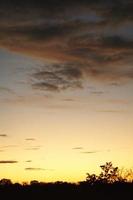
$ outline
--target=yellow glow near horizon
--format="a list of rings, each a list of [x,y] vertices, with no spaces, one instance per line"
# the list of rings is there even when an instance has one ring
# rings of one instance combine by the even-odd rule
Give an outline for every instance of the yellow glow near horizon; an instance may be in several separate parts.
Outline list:
[[[55,180],[77,181],[84,180],[87,172],[99,172],[99,165],[103,164],[107,161],[111,161],[116,165],[130,168],[133,164],[133,158],[128,159],[128,156],[132,154],[133,150],[131,146],[132,145],[131,136],[132,127],[131,124],[131,119],[124,115],[123,118],[120,114],[100,113],[93,113],[89,112],[89,108],[85,111],[62,110],[48,115],[44,108],[40,112],[33,108],[32,112],[29,113],[30,109],[24,112],[22,107],[18,107],[10,111],[12,116],[7,119],[2,116],[0,118],[7,129],[6,132],[9,137],[1,139],[1,145],[4,146],[11,144],[18,145],[13,147],[5,148],[5,152],[1,152],[1,160],[9,160],[11,159],[19,161],[17,164],[10,164],[6,166],[1,164],[0,167],[0,178],[5,177],[10,178],[15,181],[28,181],[35,179],[42,181],[57,181]],[[25,170],[25,167],[42,168],[42,170]],[[36,139],[35,141],[25,141],[26,137],[32,137]],[[26,149],[32,147],[40,146],[38,150],[28,150]],[[77,150],[71,149],[82,145],[83,149]],[[83,153],[83,152],[99,151],[96,153]],[[26,163],[25,160],[32,160],[32,163]]]
[[[1,133],[5,133],[8,137],[0,137],[0,160],[11,160],[18,161],[18,163],[10,164],[0,164],[0,178],[9,178],[16,182],[29,181],[35,179],[39,181],[68,181],[75,182],[85,180],[86,174],[87,172],[94,173],[99,173],[99,166],[107,161],[112,161],[115,166],[129,168],[133,168],[133,160],[132,156],[133,152],[133,145],[132,147],[133,137],[132,133],[133,131],[132,121],[133,117],[133,97],[130,91],[133,89],[132,82],[126,85],[118,88],[112,89],[105,85],[94,83],[98,89],[102,87],[105,91],[110,89],[111,92],[99,95],[88,93],[88,89],[83,90],[63,92],[59,94],[55,93],[48,97],[43,94],[36,92],[27,85],[20,84],[15,84],[12,80],[16,80],[16,74],[12,75],[8,80],[7,76],[11,69],[6,65],[0,80],[1,85],[6,84],[15,90],[15,92],[11,94],[11,92],[5,89],[5,93],[2,93],[0,100],[0,121]],[[25,73],[22,77],[18,75],[16,83],[20,77],[24,83]],[[35,138],[35,140],[27,141],[26,138]],[[25,170],[25,168],[32,168],[36,170]],[[5,78],[3,81],[2,79],[5,74]],[[30,160],[33,162],[25,162]],[[72,102],[70,98],[74,99]],[[82,147],[76,149],[76,147]]]

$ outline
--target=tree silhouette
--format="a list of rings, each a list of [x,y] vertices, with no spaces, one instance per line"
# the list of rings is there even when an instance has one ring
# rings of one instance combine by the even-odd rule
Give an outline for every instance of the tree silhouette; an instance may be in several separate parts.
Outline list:
[[[102,170],[102,171],[99,176],[99,178],[102,182],[109,183],[113,183],[119,180],[119,171],[118,167],[113,167],[113,166],[112,162],[106,162],[106,164],[101,166],[100,166]]]
[[[39,183],[40,182],[36,180],[32,180],[31,182],[30,180],[30,185],[38,185]]]
[[[7,185],[12,185],[12,181],[10,179],[6,179],[4,178],[0,180],[0,185],[6,186]]]
[[[93,174],[91,174],[87,173],[86,181],[90,184],[92,185],[96,183],[99,179],[99,177],[97,175]]]
[[[100,167],[102,170],[102,171],[98,176],[94,174],[91,174],[87,173],[86,181],[90,184],[92,185],[93,184],[98,183],[96,182],[105,183],[113,183],[119,181],[126,181],[126,179],[123,179],[120,175],[118,167],[114,167],[112,163],[113,162],[106,162],[105,164],[100,166]]]

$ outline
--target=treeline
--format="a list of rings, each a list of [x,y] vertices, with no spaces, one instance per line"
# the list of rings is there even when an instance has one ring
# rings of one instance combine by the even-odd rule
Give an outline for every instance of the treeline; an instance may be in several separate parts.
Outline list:
[[[30,184],[24,183],[23,184],[15,183],[13,184],[11,180],[7,179],[1,179],[0,182],[0,197],[4,199],[32,199],[30,200],[38,199],[36,200],[44,199],[49,200],[58,199],[62,200],[66,199],[70,200],[72,199],[74,200],[79,199],[84,200],[113,200],[115,199],[120,200],[124,199],[128,200],[129,199],[133,199],[133,181],[130,179],[129,181],[125,176],[124,178],[122,174],[118,168],[119,167],[113,167],[112,163],[110,162],[109,162],[104,165],[100,166],[102,171],[99,175],[91,174],[87,173],[86,180],[81,182],[75,183],[61,182],[47,183],[43,182],[39,182],[36,180],[31,181]]]

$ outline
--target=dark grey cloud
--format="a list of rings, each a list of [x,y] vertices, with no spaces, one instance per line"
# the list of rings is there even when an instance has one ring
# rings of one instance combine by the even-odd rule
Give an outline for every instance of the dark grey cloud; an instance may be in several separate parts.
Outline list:
[[[124,20],[125,21],[132,21],[133,19],[133,12],[132,14],[133,6],[133,2],[130,0],[125,1],[123,0],[117,0],[119,1],[114,2],[116,1],[112,1],[112,8],[110,8],[108,14],[106,12],[106,17],[109,17],[107,18],[111,17],[110,21],[117,23],[118,23]]]
[[[0,164],[11,164],[18,163],[18,161],[12,160],[0,160]]]
[[[25,14],[29,16],[29,18],[32,12],[37,15],[40,10],[40,15],[44,14],[42,15],[49,18],[50,14],[52,18],[56,17],[60,18],[62,17],[62,13],[66,14],[70,14],[73,9],[74,15],[78,8],[78,11],[91,9],[92,10],[96,11],[107,18],[111,18],[113,21],[126,20],[126,19],[131,20],[133,19],[132,8],[133,8],[133,4],[131,0],[109,0],[111,1],[103,0],[94,0],[96,1],[90,0],[82,0],[84,1],[74,0],[73,1],[67,0],[62,1],[60,0],[45,0],[45,2],[41,0],[35,1],[28,0],[24,0],[23,3],[15,0],[11,1],[13,2],[8,1],[4,0],[6,1],[1,0],[1,8],[5,8],[8,9],[8,13],[4,13],[6,18],[10,14],[10,10],[16,11],[16,13],[20,15],[23,19],[23,12],[25,12]],[[11,17],[14,19],[14,16]],[[29,15],[28,15],[28,11],[29,11]],[[37,9],[37,14],[36,12]]]
[[[16,1],[12,1],[12,2],[5,0],[5,2],[1,1],[0,4],[0,9],[1,25],[5,26],[5,22],[9,21],[10,23],[7,24],[7,26],[11,26],[15,25],[20,26],[27,26],[32,23],[34,19],[34,24],[38,25],[41,23],[47,23],[47,21],[51,24],[58,21],[64,21],[68,20],[71,21],[75,19],[83,21],[101,22],[100,18],[105,24],[110,23],[117,24],[121,22],[129,21],[133,21],[133,16],[132,12],[133,8],[133,2],[130,0],[109,0],[111,1],[105,0],[94,0],[96,1],[88,0],[82,0],[84,1],[75,0],[71,1],[67,0],[62,1],[60,0],[48,0],[50,1],[45,0],[45,2],[40,0],[36,1],[27,0],[29,1],[24,0],[23,3]],[[47,30],[51,33],[48,35],[54,35],[54,32],[61,33],[60,28],[57,29]],[[39,38],[45,36],[42,34],[37,32]]]
[[[55,64],[48,66],[42,67],[45,68],[39,71],[40,72],[36,72],[32,75],[33,81],[33,85],[32,83],[33,88],[37,89],[53,91],[59,91],[63,89],[71,88],[75,88],[77,87],[81,88],[82,86],[82,71],[77,67],[70,63],[65,63],[67,64]]]
[[[27,54],[41,58],[50,60],[49,64],[42,67],[31,74],[32,79],[31,84],[33,89],[59,92],[66,89],[84,88],[84,80],[88,80],[93,79],[98,81],[115,82],[121,82],[124,80],[128,81],[133,79],[133,29],[131,28],[133,24],[133,2],[130,0],[94,0],[75,1],[63,0],[35,1],[30,0],[21,2],[15,0],[11,2],[10,1],[0,2],[0,45],[13,51]]]
[[[48,91],[59,91],[59,90],[58,86],[45,82],[38,82],[40,83],[35,83],[31,86],[35,89],[36,89]]]
[[[37,171],[46,170],[43,168],[38,168],[32,167],[28,167],[26,168],[25,169],[25,170],[30,171]]]
[[[110,48],[126,49],[124,48],[129,49],[133,49],[133,40],[131,40],[131,41],[121,36],[115,35],[111,35],[113,36],[107,36],[102,38],[102,42],[103,46],[104,48],[104,46],[109,48],[112,47]]]
[[[95,52],[92,56],[88,55],[89,59],[83,63],[81,61],[77,62],[78,61],[71,63],[59,63],[59,68],[63,68],[61,69],[57,69],[57,65],[56,64],[52,64],[48,67],[44,67],[44,70],[34,73],[32,76],[33,79],[32,86],[35,89],[54,91],[60,91],[66,89],[68,89],[83,88],[84,84],[84,80],[89,79],[93,79],[99,81],[105,81],[110,82],[119,80],[120,83],[123,80],[132,80],[133,76],[133,70],[132,63],[133,59],[131,57],[131,52],[128,54],[127,52],[123,53],[124,52],[120,53],[121,49],[118,48],[118,49],[115,56],[115,51],[106,49],[107,50],[105,54],[107,54],[108,55],[96,55],[96,53]],[[99,50],[98,48],[99,54],[101,54],[100,49],[99,47]],[[49,67],[51,68],[52,72],[49,71]],[[101,94],[104,92],[97,92]],[[96,93],[95,90],[94,93]],[[107,51],[112,51],[110,52]],[[127,66],[128,63],[128,68]]]

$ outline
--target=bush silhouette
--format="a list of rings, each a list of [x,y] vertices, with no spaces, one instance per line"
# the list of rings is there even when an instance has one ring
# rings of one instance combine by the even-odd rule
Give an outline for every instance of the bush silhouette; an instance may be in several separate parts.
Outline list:
[[[12,185],[12,181],[10,179],[6,179],[4,178],[0,180],[0,185],[7,186],[8,185]]]
[[[113,166],[112,162],[106,162],[106,164],[101,166],[100,166],[102,170],[102,171],[99,176],[99,179],[103,182],[107,183],[111,183],[115,182],[119,180],[119,172],[118,167],[113,167]]]
[[[126,178],[122,178],[122,176],[120,175],[118,167],[114,167],[112,163],[113,162],[106,162],[105,164],[100,166],[100,167],[102,170],[100,174],[98,175],[100,176],[94,175],[96,174],[91,174],[87,173],[86,181],[91,184],[94,184],[99,182],[102,183],[108,183],[123,182],[123,181],[126,182],[127,180]]]
[[[98,182],[99,181],[99,177],[97,175],[93,174],[91,174],[87,173],[86,181],[90,184],[92,185]]]

